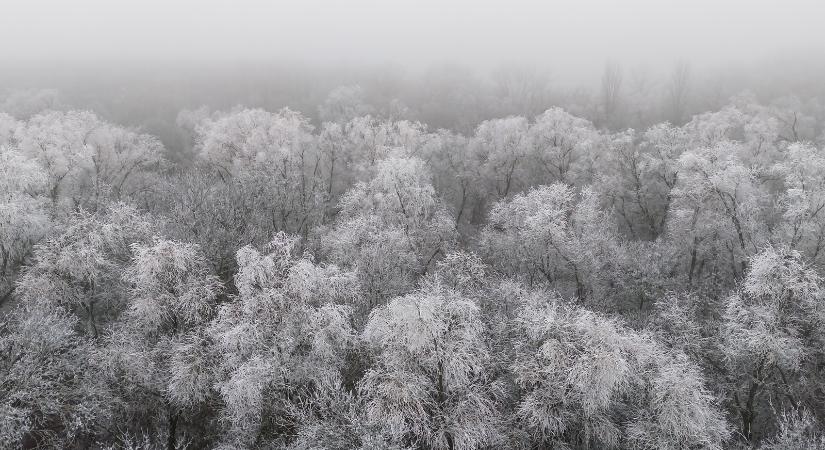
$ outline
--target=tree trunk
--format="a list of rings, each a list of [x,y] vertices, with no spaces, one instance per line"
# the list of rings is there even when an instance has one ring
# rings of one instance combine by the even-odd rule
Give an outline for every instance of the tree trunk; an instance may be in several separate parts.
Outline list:
[[[175,413],[170,406],[169,410],[168,427],[167,450],[177,450],[176,433],[178,417],[176,413]]]
[[[92,337],[92,338],[97,339],[98,337],[98,332],[95,321],[94,314],[94,303],[89,302],[87,306],[87,311],[88,315],[87,320],[87,325],[88,331]]]

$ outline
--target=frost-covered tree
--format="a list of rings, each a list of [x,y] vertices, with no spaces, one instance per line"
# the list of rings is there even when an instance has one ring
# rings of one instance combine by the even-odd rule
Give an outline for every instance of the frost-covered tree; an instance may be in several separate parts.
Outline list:
[[[379,160],[386,156],[386,152],[392,148],[390,138],[392,122],[385,120],[381,120],[372,116],[355,117],[344,125],[344,132],[346,137],[348,150],[347,155],[357,171],[366,171]]]
[[[665,123],[652,126],[645,131],[638,145],[638,154],[625,159],[632,188],[628,197],[635,198],[635,205],[644,217],[643,223],[652,228],[655,236],[661,235],[665,228],[673,199],[673,190],[677,183],[680,169],[679,158],[689,147],[687,133],[682,129]]]
[[[343,126],[346,163],[353,172],[354,179],[358,181],[365,181],[373,174],[376,167],[376,163],[390,156],[395,149],[400,148],[408,155],[419,156],[421,149],[432,138],[422,123],[403,120],[397,121],[386,119],[381,119],[371,116],[365,116],[352,119]]]
[[[612,135],[605,151],[601,158],[597,179],[594,189],[599,191],[615,212],[626,233],[634,239],[653,240],[663,232],[671,199],[671,190],[676,182],[676,172],[672,168],[672,156],[668,154],[670,149],[666,142],[649,141],[646,134],[641,140],[633,131]],[[656,138],[661,137],[655,132]],[[666,128],[660,131],[667,132]]]
[[[320,166],[320,156],[314,146],[313,128],[305,117],[288,109],[273,113],[258,109],[247,109],[225,113],[204,121],[197,126],[198,158],[215,171],[223,182],[238,184],[243,197],[234,201],[249,201],[248,195],[256,195],[267,199],[266,203],[259,203],[254,218],[279,230],[303,233],[317,221],[323,205],[326,188],[321,181]]]
[[[160,239],[148,244],[132,243],[133,258],[123,274],[123,279],[128,285],[127,308],[118,321],[105,336],[105,346],[97,353],[102,374],[109,380],[114,393],[129,406],[118,412],[123,417],[130,417],[129,426],[136,427],[142,423],[141,419],[161,429],[168,450],[177,449],[179,430],[188,424],[187,419],[201,408],[212,395],[213,379],[210,375],[214,366],[206,327],[215,314],[217,301],[222,289],[220,281],[209,272],[208,265],[199,249],[196,245]]]
[[[380,425],[392,443],[401,445],[433,449],[468,449],[495,445],[498,416],[495,401],[499,388],[489,373],[490,355],[484,340],[484,326],[477,303],[437,281],[415,292],[394,299],[371,314],[363,333],[363,338],[373,353],[375,362],[362,379],[360,389],[366,399],[366,414],[370,420]]]
[[[333,388],[325,388],[313,392],[295,412],[296,421],[300,423],[294,435],[294,439],[286,448],[290,450],[347,450],[351,449],[368,450],[400,450],[405,447],[389,443],[382,432],[380,424],[370,421],[366,413],[366,400],[355,393]]]
[[[492,265],[510,275],[518,277],[531,284],[545,283],[584,301],[604,298],[603,279],[607,279],[622,249],[609,218],[600,209],[597,195],[591,191],[585,191],[580,202],[576,204],[576,195],[572,187],[559,183],[537,187],[524,194],[515,195],[511,200],[498,202],[491,210],[488,224],[481,232],[480,247]]]
[[[286,109],[273,113],[258,109],[235,110],[205,118],[195,126],[200,158],[223,177],[240,176],[259,165],[272,167],[277,171],[281,163],[292,164],[294,157],[298,157],[307,150],[312,140],[312,128],[307,119],[298,113]],[[280,168],[289,176],[300,176],[300,173],[289,173],[288,171],[297,167],[287,166]]]
[[[798,449],[811,450],[821,450],[825,448],[825,436],[823,436],[821,425],[817,423],[816,419],[809,411],[803,410],[801,411],[790,411],[783,413],[779,429],[778,435],[768,440],[758,447],[761,450],[794,450]]]
[[[685,352],[702,365],[735,425],[738,439],[754,444],[771,435],[781,422],[778,414],[782,411],[805,409],[815,414],[821,414],[820,391],[822,387],[817,374],[823,361],[822,344],[822,278],[804,259],[800,253],[787,247],[767,247],[751,258],[745,278],[727,297],[710,293],[674,294],[666,296],[657,303],[658,328],[662,338],[675,348]]]
[[[251,247],[244,247],[237,252],[239,271],[234,277],[239,296],[221,306],[217,317],[210,327],[209,334],[214,340],[219,357],[217,388],[222,401],[221,414],[228,424],[227,440],[235,446],[286,445],[293,430],[302,425],[298,407],[313,396],[314,392],[338,388],[343,381],[341,372],[355,337],[350,321],[350,305],[359,291],[354,273],[342,271],[334,266],[317,265],[308,254],[298,255],[298,238],[281,233],[276,236],[263,253]]]
[[[681,449],[694,447],[721,448],[728,435],[727,424],[712,395],[706,390],[700,370],[682,354],[665,349],[648,335],[627,329],[615,321],[584,310],[566,306],[557,299],[534,293],[525,296],[513,323],[515,361],[510,366],[521,396],[516,409],[517,423],[527,431],[536,445],[615,448]]]
[[[741,158],[742,146],[734,142],[725,141],[713,147],[705,147],[683,153],[679,159],[679,179],[672,191],[673,200],[668,217],[668,227],[673,241],[684,254],[685,268],[689,280],[701,277],[704,270],[736,276],[742,276],[748,259],[766,239],[764,208],[764,189],[757,175],[757,170],[744,164]],[[714,267],[705,267],[708,263]]]
[[[345,123],[324,123],[318,137],[318,146],[321,153],[321,166],[320,173],[325,185],[330,203],[334,204],[342,193],[358,182],[367,181],[375,175],[378,162],[390,156],[394,150],[400,148],[408,155],[423,158],[438,140],[436,136],[428,133],[425,126],[418,122],[388,120],[367,115],[353,118]]]
[[[502,119],[496,119],[485,121],[478,126],[472,139],[471,144],[475,158],[481,161],[482,181],[488,185],[487,189],[494,198],[506,198],[512,192],[517,192],[524,188],[523,184],[530,145],[528,134],[528,120],[522,117],[509,117]]]
[[[13,147],[18,143],[14,133],[21,124],[16,118],[4,112],[0,112],[0,147]]]
[[[825,171],[825,152],[809,144],[791,144],[787,149],[783,158],[772,167],[772,172],[781,177],[785,190],[778,195],[778,201],[783,220],[776,231],[778,241],[800,250],[812,261],[822,265],[825,243],[825,179],[822,175]]]
[[[235,109],[213,112],[206,107],[179,113],[168,154],[157,138],[28,94],[0,104],[19,116],[0,113],[0,448],[232,448],[344,449],[621,448],[821,448],[825,408],[822,270],[825,253],[824,107],[815,95],[766,99],[765,93],[732,95],[724,80],[694,87],[683,64],[662,85],[638,72],[621,76],[614,66],[605,71],[601,95],[581,88],[558,96],[549,110],[546,81],[529,71],[504,67],[487,84],[454,70],[435,69],[424,75],[421,93],[405,91],[403,101],[392,99],[394,76],[333,90],[319,109],[320,125],[292,110]],[[653,124],[658,114],[668,114],[673,123]]]
[[[19,127],[15,132],[21,151],[38,162],[47,175],[47,192],[53,202],[71,205],[93,206],[107,198],[119,199],[125,195],[134,193],[149,182],[142,178],[142,173],[156,169],[163,161],[163,147],[158,139],[149,135],[136,133],[104,122],[91,112],[83,111],[56,112],[51,111],[36,115]]]
[[[436,190],[452,207],[457,226],[463,222],[478,223],[483,219],[482,213],[484,189],[480,177],[480,162],[474,158],[470,140],[461,135],[444,130],[440,130],[437,134],[432,137],[420,153],[420,157],[427,162],[433,174],[433,183]]]
[[[89,341],[77,332],[77,317],[58,306],[30,302],[20,305],[0,319],[0,422],[0,448],[71,448],[89,445],[89,439],[108,418],[110,402],[96,375],[90,356],[92,349]]]
[[[558,183],[548,186],[538,187],[525,194],[517,195],[510,200],[497,203],[490,212],[487,226],[482,232],[480,246],[493,260],[493,265],[504,269],[506,273],[527,275],[530,282],[536,277],[543,276],[549,282],[556,280],[558,271],[570,272],[577,281],[577,290],[583,295],[585,289],[575,260],[570,259],[569,239],[570,217],[575,204],[575,194],[572,187]]]
[[[357,273],[370,307],[376,303],[411,290],[416,278],[425,273],[439,255],[443,255],[455,242],[455,223],[436,193],[431,183],[431,176],[423,161],[417,158],[397,154],[378,162],[375,176],[368,182],[358,184],[342,198],[336,226],[322,238],[322,246],[333,262],[340,265],[353,268]]]
[[[731,402],[739,417],[741,436],[748,440],[761,438],[760,433],[770,422],[773,410],[808,408],[821,413],[821,393],[824,385],[816,374],[824,361],[823,344],[823,282],[819,274],[807,264],[798,252],[784,247],[776,248],[768,247],[751,259],[749,270],[741,286],[726,300],[720,345],[729,374]]]
[[[4,303],[11,295],[15,278],[19,267],[30,253],[36,243],[45,235],[51,224],[46,203],[43,196],[46,183],[45,173],[36,163],[14,150],[0,145],[0,304]]]
[[[175,239],[198,243],[220,278],[230,284],[236,270],[235,251],[246,245],[265,245],[274,233],[281,231],[306,235],[321,222],[327,209],[330,192],[327,185],[324,155],[317,147],[317,140],[308,119],[296,112],[286,109],[274,113],[258,109],[238,109],[209,114],[204,111],[182,119],[193,130],[196,154],[194,167],[181,174],[167,177],[163,186],[158,189],[150,204],[156,214],[169,217],[170,226],[167,234]]]
[[[164,219],[164,235],[175,239],[198,244],[218,276],[225,282],[230,282],[236,270],[234,254],[237,249],[250,243],[263,244],[278,226],[279,221],[275,220],[259,206],[268,203],[265,177],[259,179],[260,183],[248,183],[235,181],[217,182],[215,172],[199,167],[176,176],[165,177],[155,188],[153,193],[147,200],[152,214]]]
[[[322,170],[322,176],[325,180],[326,198],[328,203],[325,212],[325,217],[331,214],[335,203],[341,193],[345,190],[348,185],[347,177],[352,174],[342,173],[345,169],[346,153],[346,144],[343,125],[336,123],[331,123],[327,122],[323,124],[318,137],[318,145],[322,160],[323,165]]]
[[[133,243],[149,243],[155,232],[155,225],[152,219],[140,213],[133,207],[123,204],[116,204],[96,214],[81,211],[72,215],[60,233],[35,246],[32,264],[26,267],[17,284],[16,294],[22,301],[62,307],[71,312],[85,325],[85,335],[97,337],[102,326],[110,323],[124,310],[126,302],[126,287],[121,279],[122,271],[131,263]]]
[[[582,186],[592,178],[594,160],[599,157],[598,150],[601,145],[602,138],[592,124],[587,120],[573,116],[560,108],[551,108],[537,117],[527,132],[535,167],[541,170],[535,175],[539,185],[558,182]]]

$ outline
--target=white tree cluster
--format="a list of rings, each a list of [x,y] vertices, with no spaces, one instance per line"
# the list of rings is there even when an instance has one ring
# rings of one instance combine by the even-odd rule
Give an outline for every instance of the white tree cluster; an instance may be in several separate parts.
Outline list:
[[[622,74],[614,67],[603,78],[604,121],[596,124],[555,106],[537,114],[484,120],[470,133],[432,129],[372,105],[366,92],[355,84],[334,90],[321,106],[320,125],[292,109],[184,110],[177,124],[191,136],[191,152],[174,161],[157,137],[113,124],[88,111],[63,110],[0,116],[0,448],[224,448],[351,449],[631,448],[636,449],[823,448],[825,411],[825,279],[825,151],[814,120],[793,104],[763,104],[744,94],[718,110],[686,117],[687,72],[675,72],[668,109],[676,120],[639,130],[608,131],[622,120]],[[499,78],[514,103],[534,104],[510,73]]]

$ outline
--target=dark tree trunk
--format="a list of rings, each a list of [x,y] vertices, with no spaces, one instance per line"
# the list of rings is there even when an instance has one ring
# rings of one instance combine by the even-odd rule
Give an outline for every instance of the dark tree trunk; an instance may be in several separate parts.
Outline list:
[[[176,450],[177,448],[176,438],[178,417],[176,413],[170,408],[169,410],[168,427],[167,450]]]

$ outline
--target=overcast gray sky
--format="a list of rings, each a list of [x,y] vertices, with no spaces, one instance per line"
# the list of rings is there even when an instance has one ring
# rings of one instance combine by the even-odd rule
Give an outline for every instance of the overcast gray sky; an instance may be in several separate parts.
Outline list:
[[[681,58],[700,65],[750,60],[795,49],[820,50],[825,42],[825,0],[567,0],[563,1],[405,0],[293,1],[229,0],[0,0],[0,53],[7,62],[25,60],[37,62],[68,61],[233,60],[275,61],[289,59],[326,63],[396,63],[409,67],[448,62],[484,67],[512,61],[550,67],[561,76],[600,66],[609,58],[631,65],[671,64]]]

